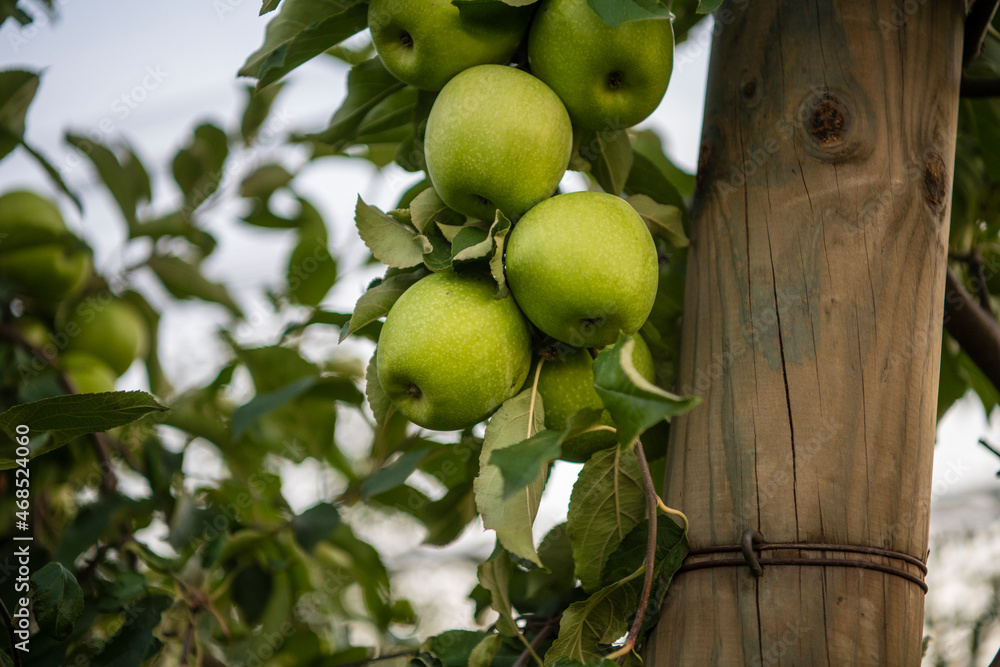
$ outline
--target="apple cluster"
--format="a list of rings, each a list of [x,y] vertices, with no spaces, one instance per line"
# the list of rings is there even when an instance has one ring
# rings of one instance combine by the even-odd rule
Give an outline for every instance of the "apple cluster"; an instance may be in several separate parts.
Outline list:
[[[4,313],[5,325],[38,354],[26,371],[31,376],[46,370],[54,363],[65,375],[72,389],[79,393],[114,392],[116,379],[126,371],[135,359],[145,353],[148,336],[146,322],[133,305],[112,295],[106,289],[90,297],[85,296],[89,286],[95,284],[90,249],[69,230],[57,204],[33,192],[20,190],[0,195],[0,284],[5,302],[17,302],[16,317]]]
[[[377,375],[382,388],[396,409],[419,426],[439,430],[463,429],[480,422],[524,387],[532,365],[533,349],[560,350],[559,360],[543,361],[537,388],[546,407],[546,427],[562,431],[568,418],[583,408],[604,408],[593,387],[592,350],[612,344],[622,332],[635,335],[650,314],[656,294],[658,274],[657,251],[646,223],[627,202],[614,194],[599,192],[556,193],[574,152],[574,129],[618,132],[644,119],[661,103],[672,69],[673,37],[670,20],[649,19],[608,26],[584,0],[545,0],[527,8],[465,0],[371,0],[368,20],[375,47],[386,68],[397,78],[423,90],[438,91],[426,121],[423,146],[427,177],[443,204],[472,221],[513,220],[501,259],[510,295],[498,298],[497,284],[489,273],[451,268],[425,276],[406,290],[389,311],[377,345]],[[582,461],[595,449],[609,445],[614,436],[605,431],[578,437],[568,456]],[[644,377],[653,379],[653,362],[648,347],[637,334],[633,363]]]

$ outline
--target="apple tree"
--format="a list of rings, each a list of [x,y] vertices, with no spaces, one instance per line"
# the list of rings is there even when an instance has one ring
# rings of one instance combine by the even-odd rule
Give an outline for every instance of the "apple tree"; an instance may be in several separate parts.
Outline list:
[[[171,161],[172,193],[153,193],[149,166],[127,145],[65,135],[117,205],[133,263],[115,276],[94,271],[87,242],[65,223],[80,201],[24,135],[38,73],[0,71],[0,159],[15,150],[32,155],[52,179],[53,193],[0,192],[0,392],[3,619],[10,642],[0,646],[2,665],[467,665],[916,664],[921,660],[931,456],[936,418],[971,388],[989,411],[1000,402],[1000,329],[993,314],[1000,219],[1000,50],[995,2],[825,3],[620,0],[460,0],[448,4],[394,0],[266,0],[267,36],[238,73],[252,79],[239,127],[198,124]],[[447,546],[478,518],[498,539],[471,592],[477,611],[464,627],[416,641],[412,605],[395,596],[383,557],[356,531],[366,512],[402,516],[424,527],[427,545]],[[329,248],[328,221],[297,189],[297,179],[331,156],[402,167],[416,182],[389,211],[357,199],[354,223],[375,264],[386,265],[348,314],[323,306],[345,259]],[[203,267],[219,246],[204,221],[224,203],[236,201],[245,227],[295,240],[284,280],[265,296],[282,334],[264,346],[245,335],[257,318]],[[686,174],[669,161],[655,132],[632,128],[657,106],[669,81],[674,46],[711,10],[715,36],[698,175]],[[204,386],[176,389],[158,354],[162,312],[193,300],[213,305],[222,319],[218,372]],[[347,96],[325,128],[293,128],[277,146],[259,141],[289,73],[314,57],[348,63]],[[537,542],[531,529],[551,467],[557,459],[583,463],[564,522]],[[302,464],[322,468],[338,488],[305,511],[292,511],[280,470]],[[115,381],[134,363],[142,367],[149,392],[114,392]],[[578,174],[590,192],[553,194],[566,168]],[[225,473],[202,479],[191,468],[206,450]],[[0,20],[31,21],[30,11],[0,3]],[[596,75],[606,98],[581,87]],[[297,204],[291,214],[274,202],[289,195]],[[423,491],[418,478],[433,480],[441,494]],[[322,345],[333,333],[346,353]]]

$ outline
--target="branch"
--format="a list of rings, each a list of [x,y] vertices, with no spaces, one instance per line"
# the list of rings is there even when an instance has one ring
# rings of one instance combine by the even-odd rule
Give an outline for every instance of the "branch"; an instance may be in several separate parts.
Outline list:
[[[960,97],[969,98],[977,98],[1000,97],[1000,78],[969,78],[963,75],[960,86]]]
[[[963,57],[963,67],[967,66],[976,60],[981,55],[983,43],[993,18],[1000,4],[1000,0],[974,0],[966,19],[965,23]]]
[[[0,611],[2,614],[4,622],[7,627],[11,650],[11,655],[14,667],[21,667],[21,662],[19,652],[16,647],[16,637],[14,633],[14,627],[12,618],[1,598],[0,601]]]
[[[952,259],[955,259],[966,263],[972,276],[977,294],[979,298],[979,304],[984,310],[993,315],[992,303],[990,298],[982,255],[978,248],[973,248],[967,255],[950,255]]]
[[[636,643],[638,635],[643,623],[650,596],[653,580],[657,540],[657,510],[660,501],[653,481],[641,441],[637,438],[635,442],[635,451],[643,478],[647,503],[647,514],[649,524],[647,546],[644,563],[644,579],[637,612],[623,647],[606,658],[613,659],[617,658],[619,665],[623,665]]]
[[[995,387],[1000,389],[1000,327],[995,318],[981,307],[949,267],[947,273],[944,312],[944,326]]]

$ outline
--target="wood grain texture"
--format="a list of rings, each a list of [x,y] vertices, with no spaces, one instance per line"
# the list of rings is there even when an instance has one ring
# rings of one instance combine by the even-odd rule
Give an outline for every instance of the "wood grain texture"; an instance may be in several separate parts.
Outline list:
[[[692,548],[738,543],[745,529],[757,528],[768,542],[805,542],[870,546],[926,557],[951,181],[957,118],[964,7],[962,0],[865,1],[859,0],[735,0],[718,10],[693,218],[678,391],[703,396],[700,407],[672,424],[667,464],[665,501],[690,517]],[[679,573],[647,646],[648,666],[756,665],[916,665],[920,664],[924,593],[916,584],[889,574],[851,567],[768,566],[757,580],[742,566]],[[778,551],[772,556],[848,558],[845,554]]]

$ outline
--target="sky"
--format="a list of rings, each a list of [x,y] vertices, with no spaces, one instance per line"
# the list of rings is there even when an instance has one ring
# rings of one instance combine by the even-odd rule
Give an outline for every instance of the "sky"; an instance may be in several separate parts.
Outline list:
[[[177,207],[178,193],[164,167],[199,122],[210,121],[232,128],[243,108],[246,82],[236,79],[236,71],[261,42],[268,17],[259,17],[260,0],[178,0],[163,2],[57,0],[58,21],[41,20],[25,29],[9,20],[0,30],[0,69],[25,68],[42,71],[42,83],[28,116],[27,140],[57,165],[72,188],[83,195],[86,213],[82,218],[63,197],[60,203],[71,227],[83,235],[95,249],[97,267],[107,274],[130,260],[119,252],[126,230],[108,195],[96,183],[88,165],[62,141],[67,130],[111,141],[126,140],[154,172],[154,212]],[[310,166],[296,182],[297,189],[314,201],[331,224],[331,245],[342,260],[343,279],[324,305],[347,312],[377,270],[363,267],[364,249],[353,227],[353,208],[358,193],[371,204],[388,208],[416,178],[393,167],[382,172],[356,161],[334,159]],[[220,239],[220,249],[207,264],[208,275],[230,284],[251,314],[263,307],[253,300],[263,286],[278,284],[292,240],[291,235],[248,229],[231,221],[238,210],[223,207],[206,220],[206,228]],[[967,490],[994,486],[1000,461],[977,443],[981,436],[1000,444],[1000,418],[988,422],[978,399],[967,397],[948,413],[939,426],[933,489],[935,502]],[[707,21],[677,51],[671,84],[663,104],[643,126],[655,128],[665,139],[666,150],[676,163],[689,171],[696,169],[711,27]],[[138,279],[138,286],[165,308],[162,361],[181,388],[205,381],[216,374],[222,349],[214,335],[221,318],[213,306],[171,303],[156,284]],[[288,129],[321,129],[345,95],[346,65],[324,57],[295,70],[274,111]],[[51,186],[36,164],[19,151],[0,162],[0,191],[27,186],[51,192]],[[568,491],[578,467],[567,464],[559,468],[539,518],[538,535],[564,518]],[[256,318],[243,333],[246,339],[269,343],[282,323]],[[492,537],[475,527],[458,551],[477,553],[492,546]],[[319,486],[288,489],[292,503],[301,510],[318,500]],[[119,388],[143,388],[142,374],[135,368],[120,381]],[[271,155],[266,144],[258,154],[247,156],[247,166],[266,161]],[[331,355],[358,352],[330,347]],[[398,549],[406,549],[406,541],[389,540]]]

